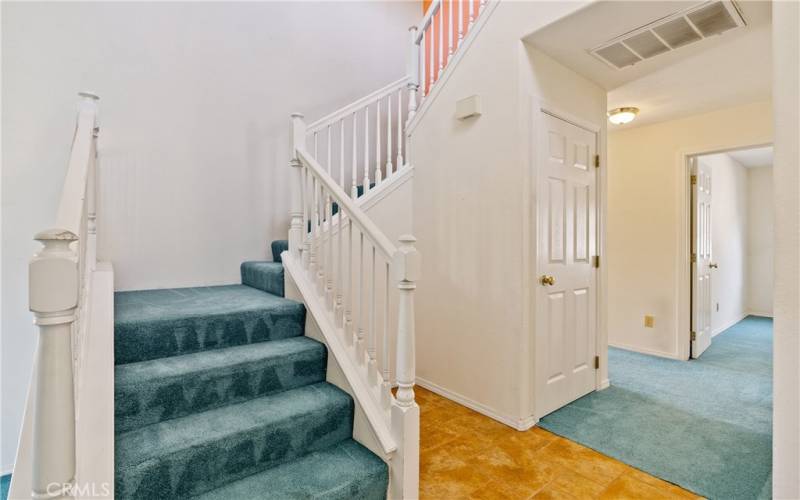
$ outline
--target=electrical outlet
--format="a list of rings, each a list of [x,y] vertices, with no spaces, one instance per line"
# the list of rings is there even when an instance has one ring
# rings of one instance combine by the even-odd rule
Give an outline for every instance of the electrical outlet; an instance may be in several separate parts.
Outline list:
[[[645,315],[644,318],[644,326],[648,328],[653,328],[654,326],[654,316],[649,315]]]

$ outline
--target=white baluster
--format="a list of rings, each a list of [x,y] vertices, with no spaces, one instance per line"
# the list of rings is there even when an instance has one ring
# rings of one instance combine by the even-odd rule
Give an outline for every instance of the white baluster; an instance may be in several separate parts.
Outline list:
[[[458,0],[458,37],[457,48],[460,48],[463,40],[463,23],[464,19],[463,10],[463,0]],[[468,0],[471,1],[473,0]]]
[[[368,354],[369,358],[368,375],[369,381],[373,387],[377,384],[378,369],[376,352],[377,348],[376,313],[376,304],[375,304],[377,292],[376,287],[376,250],[373,244],[371,247],[370,270],[369,308],[368,337]]]
[[[467,29],[468,33],[471,29],[474,23],[475,18],[474,11],[474,4],[475,0],[467,0],[469,1],[469,5],[468,9],[469,13],[469,20]]]
[[[304,269],[308,270],[310,262],[309,216],[308,183],[308,179],[309,173],[307,167],[303,166],[301,168],[301,199],[303,211],[301,232],[302,236],[302,262]]]
[[[331,175],[331,155],[332,151],[331,128],[330,123],[327,127],[327,153],[326,170],[329,175]]]
[[[359,230],[359,256],[358,260],[359,268],[358,272],[359,276],[359,301],[358,314],[357,337],[357,346],[358,362],[363,366],[366,359],[366,348],[364,338],[365,332],[364,327],[365,321],[364,280],[364,236],[363,231]]]
[[[366,195],[369,191],[370,186],[369,166],[370,162],[369,155],[369,106],[365,106],[364,110],[365,128],[364,126],[365,133],[364,142],[365,146],[364,155],[364,176],[362,180],[363,188],[363,195]]]
[[[453,5],[453,0],[448,0],[448,56],[447,61],[449,62],[450,58],[453,53],[453,44],[454,38],[453,34],[454,30],[454,18],[453,14],[454,10]]]
[[[324,296],[325,288],[325,274],[326,270],[325,255],[324,220],[325,213],[324,210],[324,189],[320,181],[317,180],[315,198],[317,205],[318,222],[317,227],[317,272],[316,281],[318,293]]]
[[[397,131],[397,152],[396,169],[399,170],[403,164],[402,161],[403,158],[402,153],[402,139],[403,135],[402,118],[402,99],[403,91],[399,90],[397,93],[397,121],[396,125]]]
[[[339,163],[339,183],[343,190],[345,189],[345,184],[344,175],[345,169],[344,140],[345,131],[344,118],[340,119],[340,141],[339,150],[340,154]]]
[[[479,7],[480,7],[478,13],[479,14],[482,12],[486,4],[486,0],[480,0]]]
[[[354,342],[353,335],[352,314],[353,308],[354,290],[352,277],[353,269],[353,237],[352,230],[353,224],[348,216],[347,223],[347,258],[346,273],[344,276],[344,290],[345,294],[344,317],[344,330],[345,336],[348,346],[352,346]]]
[[[376,102],[376,156],[375,179],[376,186],[380,184],[382,180],[381,163],[381,100],[379,97]]]
[[[391,93],[387,95],[387,138],[386,161],[386,178],[389,178],[391,176],[393,168],[392,163],[392,108]]]
[[[72,333],[77,311],[80,277],[78,257],[69,245],[79,238],[68,230],[52,229],[38,233],[34,238],[45,246],[32,259],[29,266],[29,306],[39,331],[36,355],[36,380],[34,397],[32,469],[32,498],[57,498],[68,497],[75,480],[75,416],[73,374]]]
[[[425,69],[426,67],[424,46],[424,33],[419,45],[417,42],[417,28],[413,26],[409,28],[411,44],[411,50],[409,54],[408,67],[407,72],[410,77],[407,85],[408,95],[408,106],[407,123],[413,118],[416,113],[417,105],[417,94],[420,84],[424,85],[425,81]]]
[[[327,224],[327,229],[326,248],[327,252],[326,259],[326,273],[325,294],[326,304],[329,310],[333,312],[335,299],[334,295],[333,284],[336,278],[335,273],[336,267],[334,262],[333,253],[334,242],[333,229],[332,206],[330,193],[326,190],[326,200],[325,213]]]
[[[315,131],[313,134],[314,152],[314,158],[315,160],[319,160],[318,151],[318,132]]]
[[[303,227],[302,192],[302,181],[300,172],[302,164],[297,156],[296,151],[303,151],[305,148],[306,128],[302,113],[294,113],[291,115],[292,123],[292,158],[289,163],[292,168],[291,181],[291,206],[289,236],[289,250],[295,257],[300,258],[302,242]]]
[[[317,278],[318,268],[317,255],[318,257],[319,215],[319,206],[318,197],[317,178],[309,169],[309,187],[311,191],[309,199],[312,222],[309,234],[310,243],[309,268],[309,273],[312,282],[316,282]]]
[[[428,95],[432,89],[435,79],[437,72],[435,64],[435,41],[436,39],[434,31],[435,25],[435,16],[432,16],[430,26],[430,38],[429,42],[430,50],[429,59],[430,59],[429,63],[430,68],[429,73],[429,82],[427,90],[428,91],[423,94]]]
[[[383,266],[384,270],[384,285],[382,339],[382,355],[381,359],[382,377],[382,391],[381,389],[382,402],[386,410],[390,409],[391,401],[391,392],[390,371],[389,367],[390,363],[389,339],[390,337],[389,325],[390,303],[390,296],[389,292],[390,284],[390,265],[387,261]]]
[[[439,31],[438,38],[438,45],[439,49],[438,53],[439,69],[438,67],[437,81],[443,71],[444,67],[444,46],[445,42],[444,37],[444,13],[443,8],[444,4],[444,0],[440,0],[439,6],[440,5],[438,13],[439,22],[438,31]]]
[[[352,117],[352,169],[351,174],[352,178],[351,181],[351,198],[355,200],[358,196],[357,191],[357,155],[358,157],[357,148],[357,115],[354,110]]]

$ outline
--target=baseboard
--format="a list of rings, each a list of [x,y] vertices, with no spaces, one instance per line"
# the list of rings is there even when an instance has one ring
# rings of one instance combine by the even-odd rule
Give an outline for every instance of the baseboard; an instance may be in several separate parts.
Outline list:
[[[607,388],[610,387],[610,381],[607,377],[606,379],[602,380],[598,389],[598,390],[602,390]]]
[[[741,321],[751,313],[744,312],[738,317],[733,320],[729,321],[722,326],[712,331],[712,338],[715,337],[729,328],[733,326]]]
[[[515,429],[521,431],[526,431],[536,424],[539,420],[531,416],[521,419],[503,415],[488,407],[480,403],[474,401],[460,394],[453,392],[423,378],[417,377],[416,384],[430,391],[464,406]]]
[[[637,347],[621,343],[609,342],[608,346],[639,353],[644,354],[671,359],[683,360],[676,353],[669,353],[661,351],[650,349]]]
[[[0,476],[5,476],[13,473],[13,464],[10,465],[3,465],[0,469]]]
[[[748,311],[745,317],[749,316],[753,316],[769,318],[773,318],[773,313],[771,312],[751,311]]]

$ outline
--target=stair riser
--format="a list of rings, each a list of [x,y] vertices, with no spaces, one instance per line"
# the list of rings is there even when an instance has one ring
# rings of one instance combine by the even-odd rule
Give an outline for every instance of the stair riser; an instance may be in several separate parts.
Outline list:
[[[226,436],[216,441],[206,443],[202,446],[179,450],[130,467],[116,467],[116,499],[186,498],[205,492],[312,452],[324,449],[349,438],[352,432],[353,404],[351,400],[346,403],[297,416],[275,423],[267,428],[258,428]]]
[[[326,376],[327,350],[320,344],[317,348],[274,359],[260,359],[238,365],[221,368],[213,368],[203,372],[195,372],[177,377],[161,378],[131,383],[126,383],[120,373],[125,367],[118,367],[115,395],[116,433],[123,432],[146,425],[200,412],[219,407],[324,381]]]
[[[305,308],[300,304],[285,307],[281,312],[246,312],[222,316],[162,321],[154,321],[141,324],[115,324],[115,364],[122,364],[181,355],[207,350],[300,336],[304,334]]]
[[[268,268],[257,265],[262,263],[255,264],[245,263],[241,266],[241,283],[274,295],[284,297],[284,274],[282,266],[274,265],[276,263],[267,263],[272,265]]]

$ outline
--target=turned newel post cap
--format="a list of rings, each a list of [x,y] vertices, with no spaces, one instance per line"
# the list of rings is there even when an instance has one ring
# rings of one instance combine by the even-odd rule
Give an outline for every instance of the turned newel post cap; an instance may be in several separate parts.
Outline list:
[[[49,229],[37,233],[34,238],[45,246],[34,256],[29,265],[29,304],[30,310],[36,313],[46,314],[69,310],[77,305],[79,275],[77,258],[68,246],[79,238],[70,231],[62,229]]]
[[[417,31],[418,27],[415,25],[413,25],[408,28],[408,29],[410,32],[414,32]]]
[[[413,235],[406,234],[399,237],[400,246],[395,253],[393,259],[393,265],[395,278],[399,281],[404,281],[413,282],[419,279],[421,272],[421,256],[414,246],[416,239]]]
[[[294,119],[302,119],[304,118],[304,114],[299,112],[294,112],[289,116]]]

